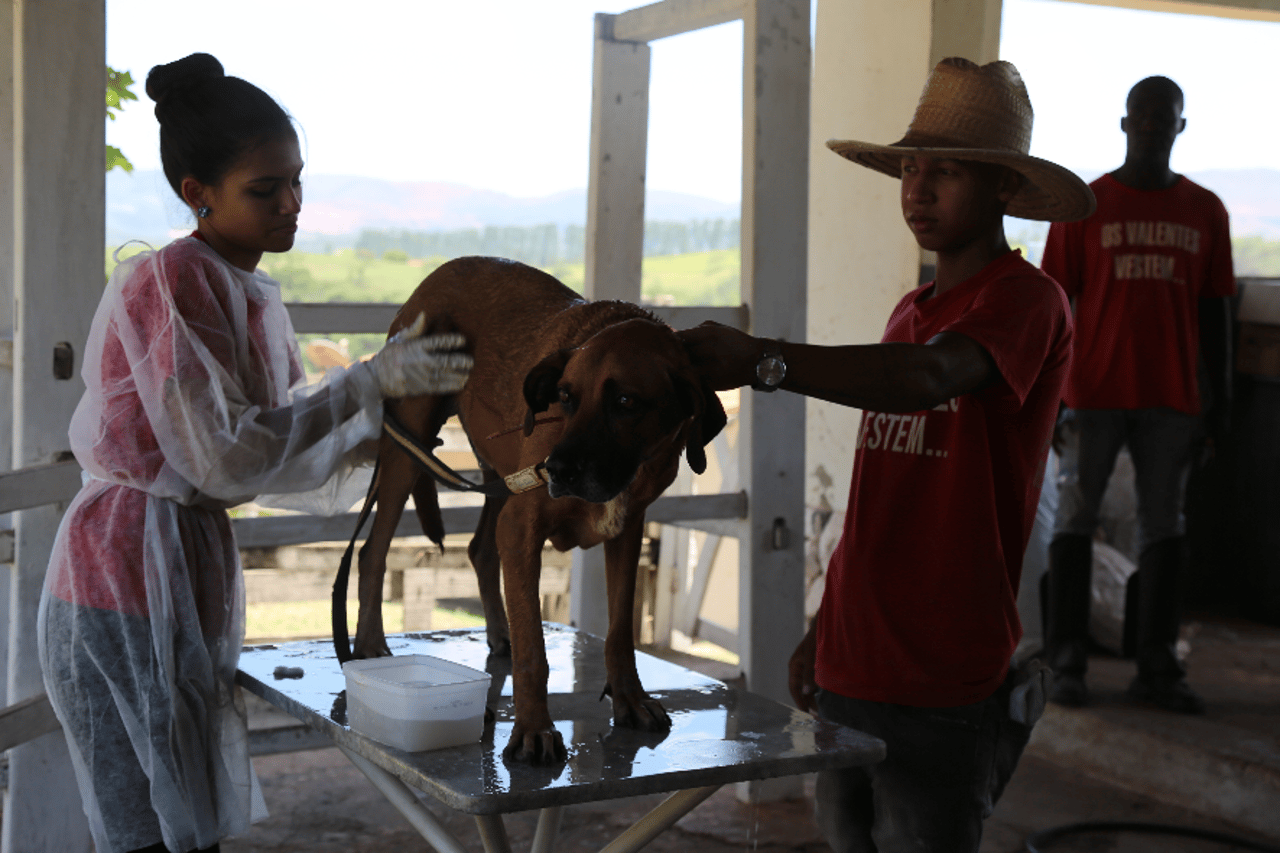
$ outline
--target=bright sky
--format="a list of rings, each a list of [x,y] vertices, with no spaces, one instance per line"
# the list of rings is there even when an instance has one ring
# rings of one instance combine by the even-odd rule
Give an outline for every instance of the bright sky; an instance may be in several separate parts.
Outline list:
[[[527,198],[587,185],[594,12],[625,12],[646,0],[463,0],[218,0],[107,0],[107,63],[134,74],[140,99],[108,126],[108,137],[141,169],[159,168],[156,125],[141,83],[150,67],[200,50],[217,55],[229,73],[250,80],[274,95],[301,123],[305,156],[312,174],[350,174],[405,181],[450,181]],[[1152,73],[1173,77],[1185,90],[1188,128],[1173,151],[1178,171],[1262,166],[1280,169],[1280,114],[1266,96],[1280,49],[1280,24],[1143,12],[1047,0],[1005,0],[1001,55],[1020,67],[1037,113],[1032,152],[1086,173],[1118,166],[1124,151],[1119,122],[1129,86]],[[740,197],[741,23],[733,23],[653,43],[648,186],[732,201]]]

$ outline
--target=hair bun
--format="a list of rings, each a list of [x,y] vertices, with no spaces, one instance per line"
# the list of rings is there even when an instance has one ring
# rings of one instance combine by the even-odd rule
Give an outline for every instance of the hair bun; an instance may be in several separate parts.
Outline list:
[[[155,66],[150,70],[146,79],[145,90],[148,96],[158,103],[174,90],[187,87],[208,79],[225,77],[223,65],[212,55],[205,53],[194,53],[181,59],[165,64]]]

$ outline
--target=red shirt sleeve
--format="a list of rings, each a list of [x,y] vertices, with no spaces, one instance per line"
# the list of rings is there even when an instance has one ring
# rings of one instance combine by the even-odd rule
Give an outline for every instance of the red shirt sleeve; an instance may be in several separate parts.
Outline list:
[[[963,334],[979,343],[990,354],[1014,398],[1013,408],[1020,407],[1050,361],[1069,349],[1061,346],[1064,336],[1070,337],[1069,310],[1063,292],[1048,277],[1036,275],[1001,278],[985,286],[968,311],[944,330]]]

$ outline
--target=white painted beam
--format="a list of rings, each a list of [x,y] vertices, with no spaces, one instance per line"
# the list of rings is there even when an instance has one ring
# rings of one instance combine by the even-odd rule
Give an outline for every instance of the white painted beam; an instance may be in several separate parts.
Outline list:
[[[750,0],[664,0],[659,2],[627,11],[613,17],[612,29],[608,37],[617,41],[646,42],[742,19]]]
[[[1185,14],[1273,22],[1280,21],[1280,0],[1058,0],[1064,2],[1178,14]]]
[[[743,297],[751,307],[751,333],[794,342],[806,340],[810,57],[810,5],[808,0],[757,0],[744,22],[743,259]],[[739,548],[739,650],[748,690],[788,703],[787,661],[803,634],[804,469],[805,398],[785,392],[765,394],[744,389],[739,419],[740,481],[750,496],[746,539]]]
[[[81,486],[81,468],[77,462],[70,460],[30,466],[13,471],[0,473],[0,514],[41,507],[51,504],[65,504],[75,496]]]
[[[640,300],[644,223],[645,179],[649,102],[650,48],[644,44],[615,42],[607,36],[613,16],[597,14],[594,52],[592,106],[584,295],[590,299],[620,299],[635,302]]]
[[[751,306],[752,334],[796,342],[806,340],[810,91],[811,56],[809,0],[754,0],[744,20],[742,272],[743,298]],[[751,497],[744,540],[739,543],[738,626],[737,650],[748,690],[788,704],[787,663],[804,632],[804,521],[805,445],[806,399],[784,391],[765,394],[744,389],[739,417],[740,481]],[[738,786],[738,797],[750,800],[786,798],[799,795],[798,779],[745,783]]]
[[[617,299],[635,302],[640,300],[643,245],[645,178],[647,144],[650,50],[647,44],[615,41],[611,38],[615,16],[597,13],[595,31],[584,295],[590,299]],[[570,593],[570,622],[577,628],[603,637],[608,628],[603,547],[573,551]]]
[[[0,43],[14,78],[2,97],[12,97],[12,134],[2,147],[10,155],[0,169],[12,183],[13,227],[1,236],[0,258],[8,265],[17,312],[13,324],[12,467],[51,464],[69,449],[67,426],[83,389],[77,371],[93,313],[102,292],[105,201],[103,92],[105,88],[105,0],[17,0],[0,10]],[[31,850],[87,851],[91,844],[65,741],[60,734],[49,734],[11,749],[0,849],[6,853]],[[9,705],[44,691],[36,647],[37,606],[62,507],[55,504],[14,514],[14,564],[9,593],[7,701]],[[77,358],[72,376],[61,380],[52,374],[53,350],[65,341]]]

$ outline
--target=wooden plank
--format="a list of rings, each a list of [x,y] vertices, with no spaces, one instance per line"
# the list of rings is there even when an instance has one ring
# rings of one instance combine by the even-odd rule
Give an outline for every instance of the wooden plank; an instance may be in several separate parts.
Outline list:
[[[298,334],[346,334],[375,333],[385,335],[400,305],[393,303],[365,303],[343,302],[339,303],[290,303],[286,306],[295,330]]]
[[[348,513],[328,517],[301,515],[233,519],[233,528],[240,548],[255,548],[274,547],[312,542],[344,542],[350,540],[358,518],[358,513]],[[446,533],[470,532],[478,524],[481,507],[441,508]],[[415,514],[409,511],[403,515],[396,530],[396,536],[421,536],[422,531]],[[367,523],[362,535],[369,533]]]
[[[300,334],[346,334],[369,333],[386,334],[399,305],[378,303],[288,303],[287,307],[296,332]],[[665,322],[678,329],[689,328],[710,319],[737,328],[747,328],[748,310],[746,306],[662,306],[646,305],[648,309]],[[638,291],[625,297],[630,301],[640,303],[641,295]],[[615,298],[597,295],[592,298]]]
[[[715,535],[706,535],[699,549],[697,564],[693,574],[691,587],[683,603],[683,610],[679,617],[677,627],[688,636],[694,636],[713,565],[722,539]]]
[[[738,653],[738,638],[737,633],[709,620],[698,618],[695,625],[692,637],[713,643],[731,652]]]
[[[265,548],[313,542],[350,540],[358,516],[355,512],[332,516],[295,515],[232,519],[239,546],[243,548]],[[0,474],[0,514],[72,499],[80,487],[80,467],[75,461],[29,467]],[[743,491],[728,494],[664,496],[650,506],[646,514],[647,520],[670,523],[694,519],[732,519],[746,517],[747,499]],[[479,518],[480,507],[442,508],[446,533],[465,533],[474,530]],[[406,513],[397,529],[397,537],[422,535],[415,515]],[[0,531],[0,563],[12,560],[12,531]]]
[[[61,726],[53,710],[47,694],[43,692],[0,709],[0,752],[4,752],[12,748],[49,733],[59,730]]]
[[[744,491],[722,494],[698,495],[665,495],[650,505],[645,514],[646,521],[671,524],[684,520],[699,519],[741,519],[747,517],[748,499]]]
[[[75,460],[33,465],[8,472],[0,473],[0,514],[43,506],[50,504],[70,502],[81,486],[81,467]]]
[[[749,308],[745,305],[730,307],[700,306],[658,306],[646,305],[645,307],[660,319],[677,329],[688,329],[707,321],[712,321],[744,330],[749,329],[750,315]]]
[[[611,39],[624,42],[645,42],[693,31],[743,18],[748,3],[744,0],[665,0],[659,2],[629,10],[614,16]]]

